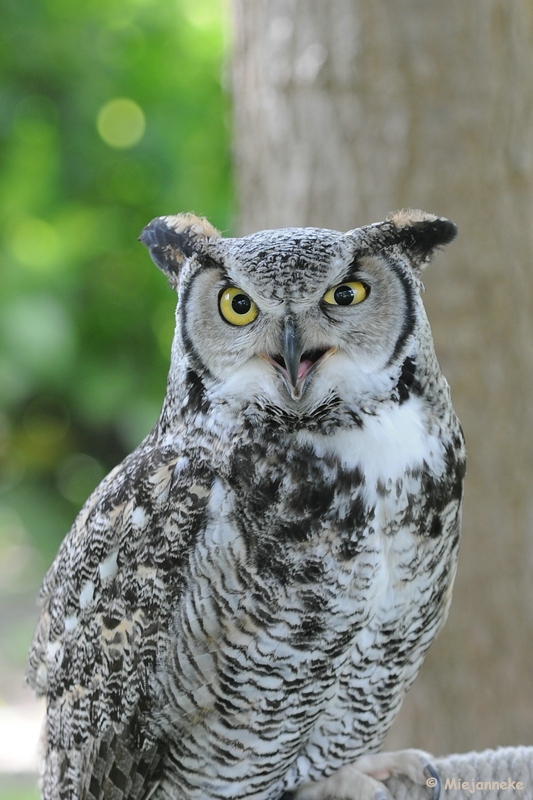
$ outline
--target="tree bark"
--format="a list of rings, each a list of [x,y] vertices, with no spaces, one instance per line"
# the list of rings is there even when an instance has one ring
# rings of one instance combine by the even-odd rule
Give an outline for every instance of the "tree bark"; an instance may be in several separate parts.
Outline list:
[[[485,0],[434,2],[423,0],[331,0],[234,0],[234,51],[235,157],[240,210],[237,227],[240,233],[277,226],[315,225],[344,230],[381,219],[394,208],[413,206],[451,217],[460,227],[460,238],[426,274],[426,301],[441,365],[451,384],[455,405],[464,426],[470,455],[460,564],[450,620],[428,657],[388,740],[391,747],[418,746],[436,753],[517,744],[533,744],[533,301],[533,5],[527,0]]]

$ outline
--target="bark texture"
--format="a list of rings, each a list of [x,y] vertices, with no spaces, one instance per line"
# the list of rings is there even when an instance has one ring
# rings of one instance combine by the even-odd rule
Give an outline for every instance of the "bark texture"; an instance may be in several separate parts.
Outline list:
[[[453,0],[429,3],[425,0],[252,0],[233,0],[234,48],[235,155],[240,213],[236,227],[240,233],[277,226],[316,225],[344,230],[381,219],[395,208],[413,206],[451,217],[460,227],[460,238],[426,274],[427,305],[441,364],[452,386],[455,405],[465,429],[470,454],[460,568],[450,618],[404,705],[389,741],[391,747],[419,746],[436,753],[518,744],[533,744],[533,25],[533,6],[529,0]]]

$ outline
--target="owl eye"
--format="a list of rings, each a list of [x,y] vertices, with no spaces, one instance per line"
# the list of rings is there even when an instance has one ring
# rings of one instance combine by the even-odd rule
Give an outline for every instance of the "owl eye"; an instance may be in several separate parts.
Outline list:
[[[355,305],[363,301],[367,296],[369,292],[369,287],[359,281],[349,281],[333,287],[326,292],[323,298],[324,302],[330,305],[346,306]]]
[[[237,287],[229,287],[221,292],[219,296],[219,308],[223,319],[232,325],[239,326],[244,326],[254,321],[258,315],[258,307],[250,297]]]

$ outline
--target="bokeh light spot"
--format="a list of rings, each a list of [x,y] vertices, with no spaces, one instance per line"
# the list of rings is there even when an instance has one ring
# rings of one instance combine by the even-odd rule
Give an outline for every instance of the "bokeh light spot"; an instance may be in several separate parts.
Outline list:
[[[103,105],[97,116],[97,129],[100,136],[106,144],[115,148],[124,149],[132,147],[138,143],[144,135],[146,127],[145,116],[140,106],[132,100],[127,98],[116,98]]]
[[[13,226],[11,234],[11,249],[13,254],[24,266],[29,267],[32,271],[49,273],[55,270],[59,265],[61,246],[60,238],[55,228],[44,220],[32,217],[24,217]]]
[[[31,370],[34,375],[47,375],[60,374],[70,369],[76,346],[74,329],[71,318],[65,307],[54,297],[43,295],[38,295],[19,298],[5,309],[0,324],[4,338],[6,355],[13,358],[20,367]]]
[[[182,12],[190,24],[201,30],[215,27],[219,21],[220,15],[220,10],[217,4],[212,3],[210,0],[196,0],[195,4],[183,4]]]

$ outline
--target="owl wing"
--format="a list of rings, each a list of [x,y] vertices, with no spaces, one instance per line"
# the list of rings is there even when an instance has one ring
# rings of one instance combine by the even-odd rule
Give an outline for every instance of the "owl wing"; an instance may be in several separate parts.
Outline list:
[[[203,526],[212,480],[206,468],[174,450],[158,448],[154,433],[103,481],[84,506],[47,574],[41,592],[41,615],[30,653],[27,681],[47,699],[43,798],[78,797],[82,800],[144,800],[150,796],[163,771],[164,744],[155,728],[150,684],[159,656],[168,642],[170,619],[182,593],[184,557],[197,532]]]

